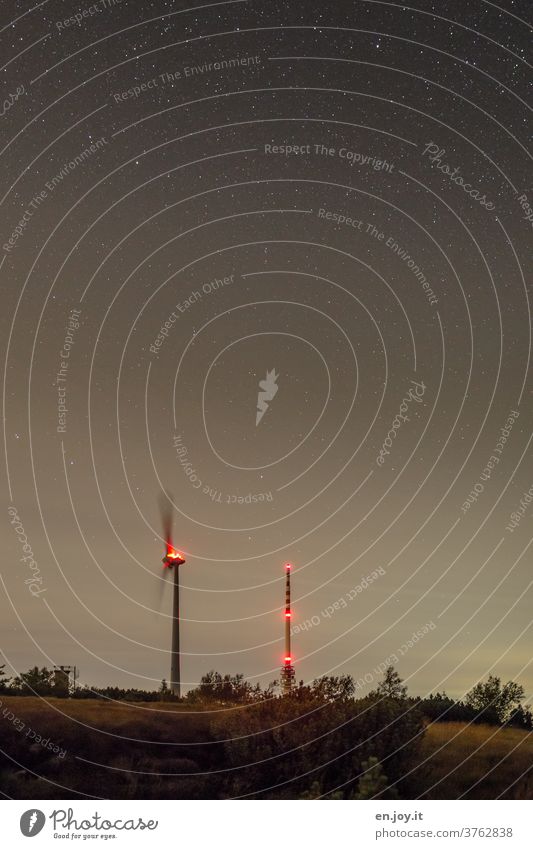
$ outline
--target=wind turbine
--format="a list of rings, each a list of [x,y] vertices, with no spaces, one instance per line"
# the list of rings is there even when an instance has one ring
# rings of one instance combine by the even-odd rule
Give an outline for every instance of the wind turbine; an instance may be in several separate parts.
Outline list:
[[[185,564],[185,559],[182,553],[175,548],[172,541],[173,505],[172,496],[168,493],[161,493],[160,500],[160,509],[166,552],[162,560],[165,571],[173,569],[174,575],[172,636],[171,649],[171,662],[170,689],[172,694],[181,697],[180,654],[180,629],[179,606],[179,566]]]

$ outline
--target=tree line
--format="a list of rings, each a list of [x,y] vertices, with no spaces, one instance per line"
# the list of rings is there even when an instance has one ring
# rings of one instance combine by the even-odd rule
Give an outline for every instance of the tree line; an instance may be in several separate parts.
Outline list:
[[[11,695],[29,696],[33,695],[81,699],[99,698],[114,701],[179,701],[188,705],[200,707],[214,703],[220,706],[247,705],[282,698],[278,680],[265,687],[248,682],[242,674],[224,674],[211,670],[201,677],[199,684],[179,700],[172,695],[164,678],[158,690],[149,690],[111,686],[104,687],[72,686],[65,676],[57,676],[54,670],[36,666],[11,679],[6,676],[4,664],[0,669],[0,693]],[[531,731],[533,727],[533,714],[530,706],[523,706],[525,695],[523,686],[513,681],[503,682],[500,677],[493,675],[478,683],[461,699],[454,699],[443,691],[425,696],[409,696],[408,689],[392,665],[384,671],[383,681],[364,698],[379,699],[391,699],[416,709],[428,721],[480,722],[495,725],[508,725]],[[355,701],[356,685],[350,674],[335,676],[323,676],[306,685],[303,681],[293,688],[290,698],[294,701],[316,701],[324,703]]]

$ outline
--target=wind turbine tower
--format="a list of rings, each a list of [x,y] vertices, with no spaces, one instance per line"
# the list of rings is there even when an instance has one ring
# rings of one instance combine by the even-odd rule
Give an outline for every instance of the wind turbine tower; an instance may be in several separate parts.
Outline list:
[[[174,572],[173,591],[173,613],[171,647],[171,660],[170,689],[171,693],[179,698],[181,697],[180,643],[180,622],[179,599],[180,592],[179,581],[179,567],[185,563],[185,558],[182,553],[174,548],[172,540],[172,510],[170,506],[173,502],[171,497],[168,493],[160,500],[162,522],[166,549],[166,553],[162,561],[165,568]]]

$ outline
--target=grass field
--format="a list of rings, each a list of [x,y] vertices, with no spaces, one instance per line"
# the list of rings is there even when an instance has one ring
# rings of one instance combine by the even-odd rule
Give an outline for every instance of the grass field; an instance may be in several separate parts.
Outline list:
[[[463,723],[443,723],[434,724],[428,727],[421,749],[421,765],[415,774],[419,782],[423,779],[428,792],[420,791],[421,798],[446,799],[453,798],[490,799],[499,797],[533,799],[533,734],[516,729],[482,725],[467,725]]]
[[[16,798],[61,798],[91,796],[107,798],[199,798],[224,796],[224,775],[219,774],[225,759],[223,745],[212,733],[213,718],[224,716],[224,711],[199,710],[170,703],[112,703],[100,700],[39,699],[30,697],[4,697],[0,703],[1,786],[5,793]],[[428,726],[415,760],[410,766],[406,787],[410,787],[408,798],[450,799],[455,798],[533,798],[533,733],[485,725],[467,725],[463,723],[436,723]]]

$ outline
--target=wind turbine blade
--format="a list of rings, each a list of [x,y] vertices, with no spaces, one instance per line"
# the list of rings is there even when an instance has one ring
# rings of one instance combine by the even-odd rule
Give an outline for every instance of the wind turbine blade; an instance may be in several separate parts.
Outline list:
[[[160,612],[161,610],[166,587],[168,583],[169,575],[170,571],[172,571],[167,568],[163,568],[163,573],[160,577],[157,593],[157,611]]]
[[[168,492],[161,492],[159,496],[159,507],[164,538],[167,545],[172,545],[172,533],[173,511],[173,502],[172,495]]]

